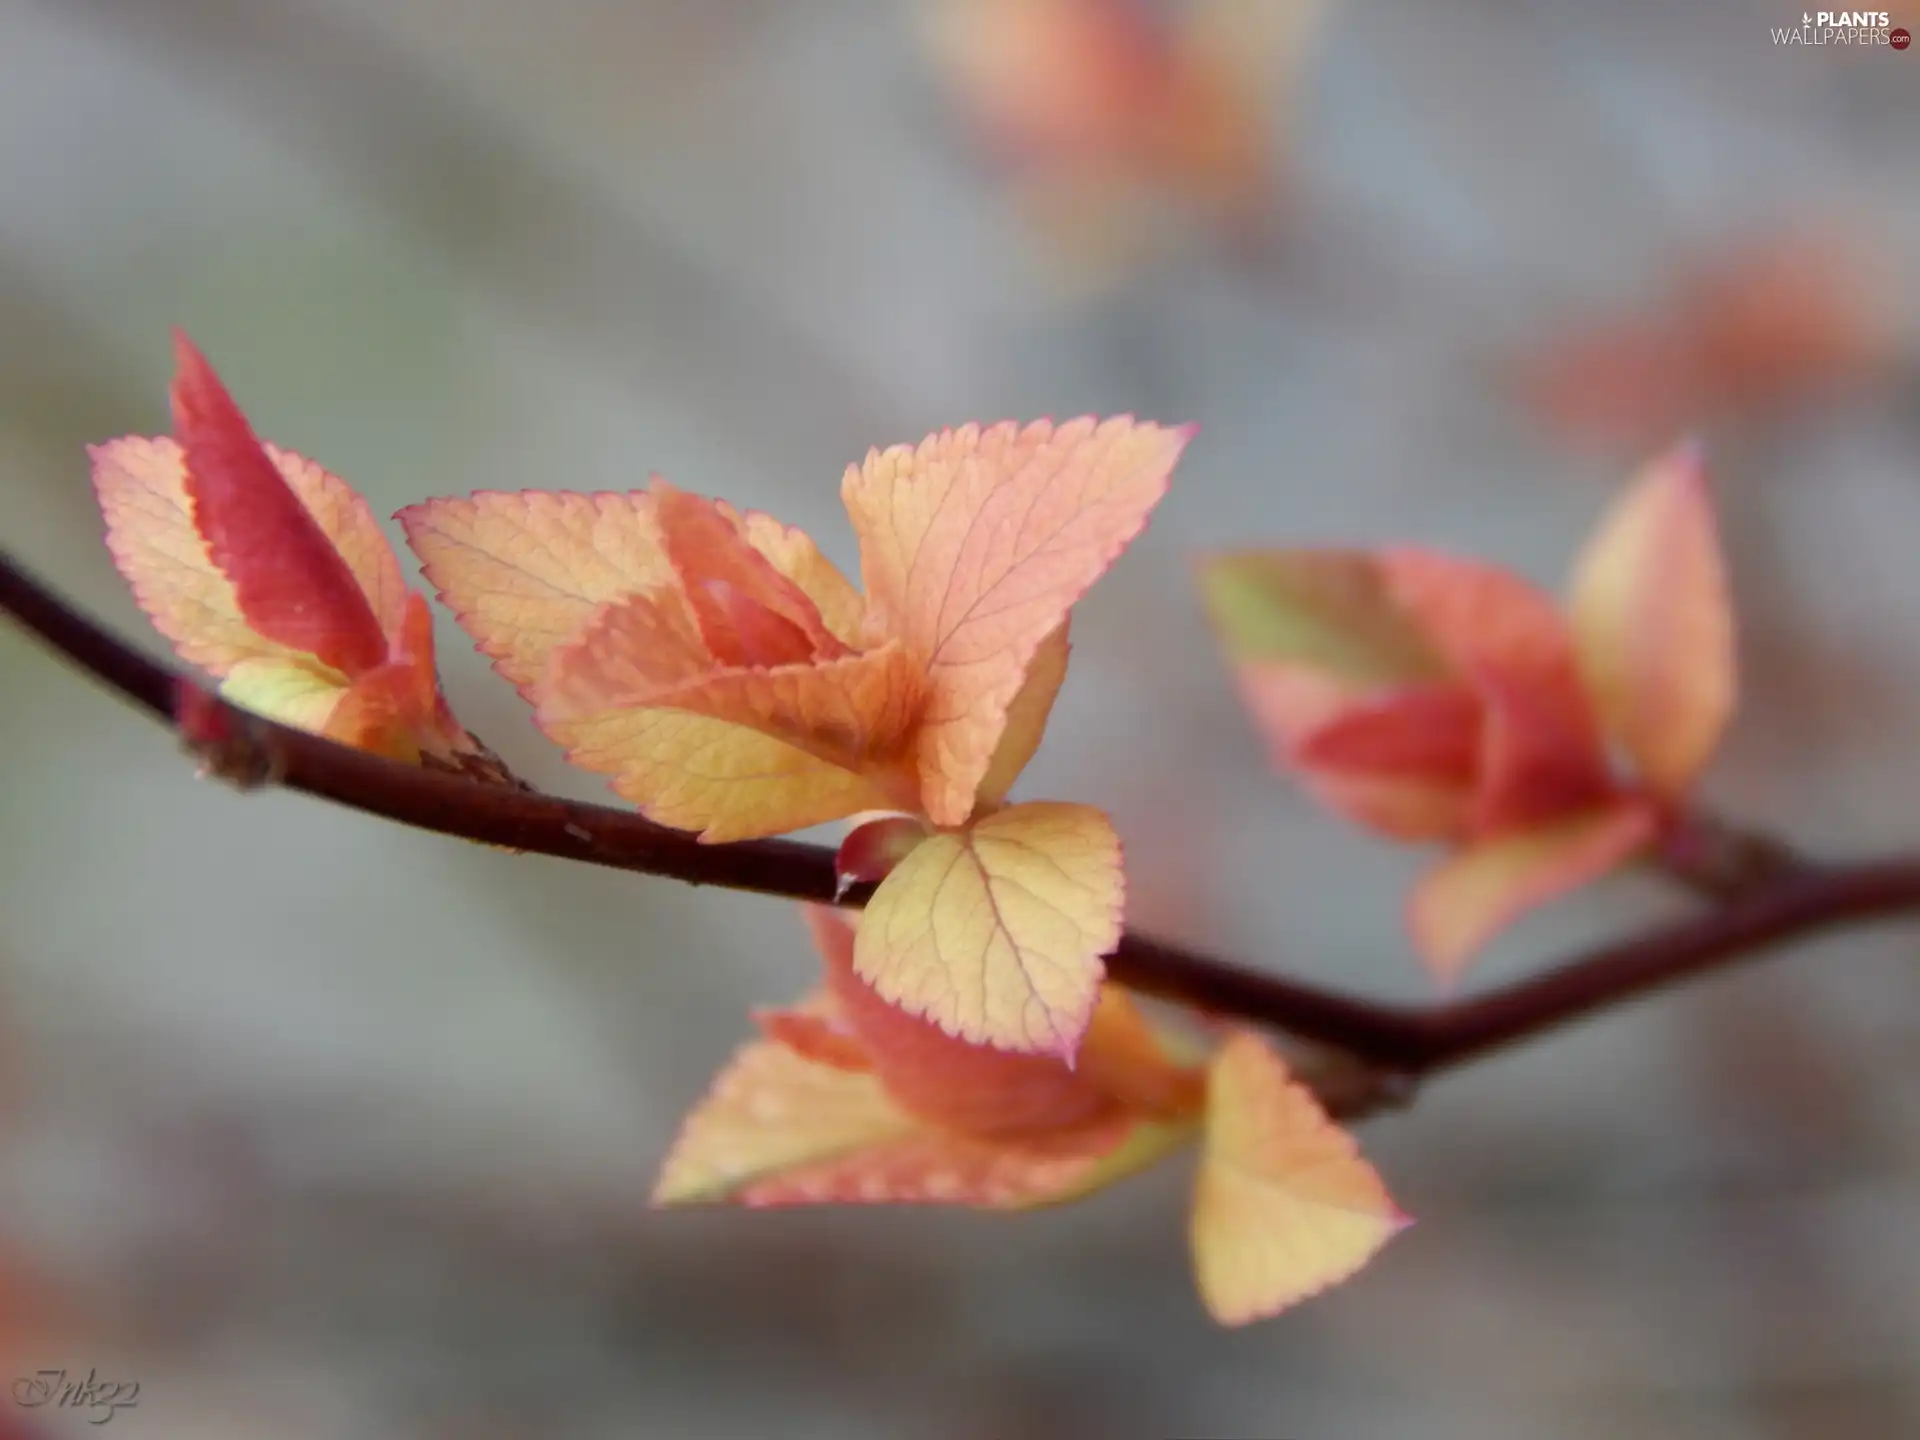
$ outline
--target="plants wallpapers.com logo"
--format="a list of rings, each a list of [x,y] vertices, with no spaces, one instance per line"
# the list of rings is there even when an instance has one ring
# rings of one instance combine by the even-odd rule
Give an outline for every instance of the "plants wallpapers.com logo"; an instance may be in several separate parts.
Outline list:
[[[1776,46],[1844,46],[1864,49],[1884,47],[1904,52],[1911,43],[1910,33],[1906,28],[1893,25],[1890,12],[1857,12],[1803,11],[1800,24],[1772,27],[1772,39]]]

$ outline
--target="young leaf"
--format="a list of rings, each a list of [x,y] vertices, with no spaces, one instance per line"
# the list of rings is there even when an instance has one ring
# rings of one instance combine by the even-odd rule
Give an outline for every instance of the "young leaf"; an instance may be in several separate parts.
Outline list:
[[[812,602],[831,636],[851,647],[860,644],[866,602],[852,583],[823,555],[811,537],[797,527],[788,526],[759,511],[734,512],[725,502],[714,502],[723,513],[734,516],[748,542],[784,576],[793,582]]]
[[[1067,1193],[1124,1138],[1125,1122],[1118,1118],[1075,1131],[1002,1143],[979,1139],[917,1120],[894,1102],[876,1075],[813,1062],[776,1041],[758,1041],[741,1048],[700,1106],[689,1116],[665,1164],[653,1198],[657,1206],[726,1202],[758,1207],[830,1203],[936,1203],[998,1208],[1035,1204]]]
[[[1444,782],[1468,776],[1477,761],[1482,743],[1483,709],[1474,693],[1456,682],[1402,688],[1344,707],[1337,717],[1313,729],[1298,746],[1298,758],[1303,765],[1338,773],[1350,772]]]
[[[106,524],[108,548],[141,607],[187,662],[220,677],[243,659],[294,659],[299,650],[261,635],[243,613],[231,579],[216,566],[195,526],[183,454],[174,439],[128,437],[89,447],[94,485]],[[343,481],[298,455],[268,446],[265,450],[279,474],[340,553],[373,606],[382,628],[390,632],[399,626],[406,591],[396,559],[366,504]]]
[[[859,540],[870,622],[901,641],[929,679],[928,712],[917,739],[926,814],[938,825],[964,824],[1007,725],[1009,709],[1041,648],[1078,600],[1143,528],[1190,433],[1120,418],[1097,422],[1089,416],[1057,427],[1050,422],[942,431],[919,444],[870,452],[863,465],[848,470],[842,494]]]
[[[255,632],[290,649],[310,654],[334,669],[352,676],[384,661],[387,641],[369,600],[332,541],[287,482],[204,357],[183,334],[175,332],[176,372],[172,393],[175,438],[184,456],[184,490],[209,559],[231,583],[239,610]]]
[[[1653,841],[1659,824],[1652,806],[1642,800],[1623,798],[1587,812],[1532,829],[1494,836],[1458,851],[1429,872],[1416,888],[1409,907],[1409,923],[1417,946],[1430,969],[1442,983],[1451,984],[1480,949],[1520,914],[1602,876]]]
[[[1732,609],[1701,452],[1695,444],[1683,444],[1646,466],[1591,540],[1576,569],[1569,609],[1586,683],[1610,731],[1649,786],[1667,799],[1680,795],[1709,760],[1734,710],[1737,688]]]
[[[1239,1325],[1271,1315],[1354,1274],[1407,1222],[1351,1138],[1330,1120],[1309,1092],[1293,1081],[1280,1057],[1258,1036],[1242,1030],[1224,1042],[1210,1067],[1205,1137],[1190,1228],[1198,1288],[1209,1311],[1222,1325]]]
[[[261,658],[243,659],[230,667],[219,687],[221,697],[255,713],[311,733],[332,735],[332,719],[343,701],[348,683],[342,675],[306,658]],[[342,736],[342,743],[357,743]]]
[[[844,655],[848,649],[827,628],[819,610],[805,592],[752,545],[730,512],[711,500],[684,492],[656,477],[649,491],[669,561],[681,580],[689,606],[711,656],[725,666],[775,666]]]
[[[1495,833],[1599,802],[1611,789],[1601,734],[1580,677],[1569,629],[1550,597],[1525,580],[1496,567],[1420,549],[1406,548],[1384,551],[1381,560],[1395,596],[1414,616],[1452,671],[1473,689],[1484,709],[1483,748],[1473,826],[1480,833]]]
[[[672,594],[636,595],[600,608],[574,639],[553,650],[537,713],[540,723],[580,766],[615,775],[615,787],[661,823],[700,831],[706,840],[732,840],[784,833],[802,813],[804,825],[890,804],[890,792],[879,776],[901,765],[919,703],[919,674],[896,641],[867,652],[767,669],[714,669],[712,658]],[[747,791],[710,782],[728,778],[766,780]],[[698,719],[708,724],[690,732],[686,722]]]
[[[1163,1097],[1173,1092],[1176,1070],[1147,1036],[1142,1046],[1128,1026],[1129,1018],[1145,1027],[1122,992],[1107,986],[1095,1014],[1103,1023],[1089,1030],[1084,1046],[1100,1047],[1105,1065],[1069,1068],[1058,1056],[1015,1053],[962,1041],[931,1021],[888,1002],[856,971],[856,925],[842,912],[810,906],[806,913],[827,972],[828,991],[848,1029],[857,1036],[892,1097],[904,1108],[937,1125],[986,1138],[1074,1130],[1116,1114],[1129,1087]]]
[[[890,807],[894,797],[875,782],[769,735],[703,715],[658,708],[604,710],[590,715],[543,711],[543,727],[568,747],[566,758],[583,769],[613,775],[612,789],[636,804],[657,824],[697,832],[706,843],[726,843],[784,833],[839,819],[853,813]]]
[[[1040,645],[1028,670],[1026,679],[1008,707],[1005,728],[978,790],[977,805],[992,806],[1001,803],[1040,745],[1057,695],[1065,677],[1071,649],[1068,637],[1069,624],[1064,623]]]
[[[883,998],[965,1040],[1009,1050],[1072,1056],[1093,1011],[1103,973],[1102,959],[1119,941],[1124,890],[1119,839],[1104,814],[1088,806],[1045,802],[1015,806],[988,816],[966,831],[938,835],[923,843],[880,885],[867,907],[856,938],[855,967]]]
[[[838,1016],[829,1014],[822,1005],[810,1010],[803,1008],[756,1010],[752,1017],[768,1039],[776,1041],[807,1061],[855,1073],[865,1073],[874,1070],[873,1061],[864,1044]]]
[[[498,671],[532,701],[553,649],[580,632],[601,604],[656,590],[674,582],[648,496],[641,492],[619,493],[481,492],[464,499],[434,499],[403,509],[397,516],[432,585]]]

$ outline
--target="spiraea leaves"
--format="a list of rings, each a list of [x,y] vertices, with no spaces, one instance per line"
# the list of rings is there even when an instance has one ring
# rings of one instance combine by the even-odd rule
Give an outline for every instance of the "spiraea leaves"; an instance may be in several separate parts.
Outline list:
[[[827,973],[827,987],[799,1006],[759,1017],[766,1038],[743,1048],[687,1122],[665,1165],[655,1199],[658,1204],[944,1203],[989,1208],[1022,1208],[1076,1197],[1150,1163],[1191,1132],[1199,1098],[1192,1075],[1138,1035],[1139,1019],[1123,996],[1113,991],[1087,1044],[1102,1060],[1093,1070],[1073,1071],[1058,1059],[1010,1054],[967,1044],[881,1000],[854,972],[854,921],[834,911],[809,911]]]
[[[624,496],[488,495],[416,506],[401,517],[434,582],[485,651],[537,706],[541,723],[578,764],[613,775],[616,788],[657,820],[717,841],[774,834],[873,808],[915,812],[944,827],[963,827],[979,806],[997,805],[1037,745],[1065,668],[1067,612],[1139,530],[1164,489],[1185,434],[1131,419],[944,431],[919,445],[874,453],[848,472],[843,491],[861,549],[864,599],[802,533],[657,481],[649,492]]]
[[[970,1042],[1071,1056],[1099,994],[1103,957],[1120,939],[1124,892],[1120,842],[1106,816],[1089,806],[1042,802],[1015,806],[986,817],[965,831],[939,834],[921,843],[873,894],[860,930],[856,967],[884,998]]]
[[[237,604],[252,630],[347,675],[359,674],[384,661],[387,642],[367,596],[334,544],[288,485],[205,358],[183,335],[176,335],[176,373],[172,394],[175,438],[182,452],[184,493],[211,562],[232,584]]]
[[[1202,590],[1250,711],[1277,759],[1331,808],[1393,839],[1442,842],[1455,852],[1420,885],[1409,912],[1415,942],[1434,972],[1450,982],[1478,949],[1519,914],[1613,869],[1654,842],[1717,745],[1734,706],[1733,624],[1724,571],[1698,451],[1686,445],[1651,463],[1629,488],[1581,558],[1566,613],[1527,581],[1484,564],[1414,549],[1246,552],[1212,557],[1201,569]]]
[[[1280,1057],[1258,1036],[1243,1031],[1229,1039],[1215,1055],[1209,1071],[1206,1128],[1191,1225],[1191,1241],[1198,1289],[1210,1313],[1222,1324],[1239,1325],[1271,1315],[1352,1275],[1408,1222],[1351,1139],[1330,1120],[1309,1092],[1292,1079]]]
[[[659,481],[631,496],[483,495],[416,506],[401,517],[433,583],[577,765],[604,773],[651,818],[716,843],[772,835],[869,811],[897,812],[935,831],[908,855],[867,856],[853,880],[890,869],[874,898],[862,968],[886,994],[967,1039],[1008,1049],[1071,1054],[1098,992],[1102,956],[1117,938],[1123,887],[1112,826],[1087,807],[1004,807],[1010,788],[1038,747],[1067,667],[1070,610],[1140,531],[1164,491],[1189,432],[1134,420],[1089,418],[941,431],[917,445],[876,450],[846,473],[841,490],[860,549],[864,596],[799,532]]]
[[[111,552],[140,604],[186,660],[222,680],[225,697],[274,719],[397,759],[437,761],[485,772],[499,763],[456,724],[439,692],[432,651],[431,615],[405,585],[397,559],[364,502],[349,486],[311,462],[261,442],[204,357],[183,337],[177,337],[173,437],[120,439],[92,448],[93,476]]]
[[[433,499],[403,509],[397,516],[430,582],[495,668],[532,702],[553,649],[579,633],[601,604],[655,591],[673,578],[645,493],[485,492],[464,498]]]
[[[855,928],[869,922],[819,908],[808,913],[826,966],[827,985],[798,1007],[758,1016],[765,1037],[740,1051],[687,1121],[668,1158],[655,1198],[657,1204],[943,1203],[1004,1210],[1071,1202],[1145,1168],[1204,1133],[1190,1233],[1196,1274],[1206,1307],[1223,1324],[1241,1324],[1273,1313],[1352,1274],[1406,1223],[1372,1169],[1265,1042],[1247,1032],[1231,1035],[1203,1069],[1181,1058],[1122,990],[1105,988],[1077,1064],[974,1046],[886,1002],[857,974]]]

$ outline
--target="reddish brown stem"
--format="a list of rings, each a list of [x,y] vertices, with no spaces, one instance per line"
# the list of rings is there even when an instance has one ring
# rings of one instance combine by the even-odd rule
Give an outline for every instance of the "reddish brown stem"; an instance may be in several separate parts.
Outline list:
[[[1130,931],[1107,961],[1110,975],[1130,987],[1214,1014],[1263,1025],[1342,1051],[1384,1072],[1415,1078],[1451,1067],[1725,966],[1786,940],[1842,924],[1920,911],[1920,857],[1840,867],[1790,866],[1703,914],[1575,957],[1533,978],[1448,1006],[1414,1007],[1375,1002],[1228,963]],[[271,763],[267,766],[283,786],[418,828],[605,867],[817,903],[835,902],[834,851],[780,839],[710,846],[624,811],[409,766],[341,746],[312,735],[234,712]],[[66,659],[156,716],[172,723],[179,677],[69,606],[0,551],[0,608]],[[847,893],[844,904],[863,904],[870,886]]]

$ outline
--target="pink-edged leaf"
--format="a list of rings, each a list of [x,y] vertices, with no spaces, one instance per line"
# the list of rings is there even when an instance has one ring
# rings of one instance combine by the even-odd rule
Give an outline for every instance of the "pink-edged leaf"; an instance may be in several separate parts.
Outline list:
[[[1670,799],[1682,793],[1711,757],[1735,709],[1737,687],[1733,612],[1701,448],[1688,442],[1647,464],[1609,514],[1576,566],[1571,599],[1572,621],[1586,683],[1611,733],[1650,787]]]
[[[1309,1091],[1292,1079],[1283,1060],[1263,1038],[1243,1029],[1226,1039],[1210,1066],[1205,1137],[1190,1230],[1197,1285],[1210,1314],[1223,1325],[1240,1325],[1266,1317],[1351,1276],[1409,1223],[1349,1134],[1335,1125]]]
[[[331,540],[295,494],[206,360],[184,335],[175,332],[176,374],[172,390],[175,435],[185,459],[185,486],[195,524],[215,565],[231,581],[240,610],[253,630],[271,640],[314,656],[335,669],[352,676],[385,660],[386,640],[371,603]]]
[[[1114,1094],[1097,1080],[1066,1065],[1059,1057],[1009,1053],[955,1038],[933,1022],[892,1005],[856,972],[856,921],[842,912],[810,905],[806,914],[825,967],[828,993],[897,1103],[925,1119],[976,1135],[1005,1135],[1072,1129],[1100,1119],[1119,1108]]]
[[[753,1019],[767,1038],[778,1042],[799,1056],[814,1063],[855,1073],[864,1073],[873,1070],[872,1059],[863,1043],[839,1017],[820,1010],[790,1009],[761,1009],[754,1012]]]
[[[1480,748],[1482,706],[1474,692],[1455,682],[1388,692],[1346,707],[1333,719],[1308,733],[1295,752],[1303,766],[1341,773],[1428,778],[1439,781],[1469,778]]]
[[[901,641],[928,679],[929,695],[917,743],[926,814],[938,825],[965,823],[1007,726],[1008,712],[1039,651],[1075,604],[1143,528],[1190,433],[1123,418],[1100,421],[1087,417],[1056,426],[1046,421],[939,432],[920,444],[875,451],[846,474],[842,494],[859,541],[871,625]]]
[[[1569,629],[1550,597],[1522,578],[1492,566],[1427,550],[1403,548],[1382,552],[1381,561],[1391,590],[1446,660],[1449,670],[1475,689],[1485,708],[1479,797],[1472,823],[1485,834],[1599,800],[1610,789],[1605,752],[1596,717],[1581,680]]]
[[[649,491],[669,561],[680,576],[692,614],[715,661],[722,666],[773,666],[843,656],[848,648],[829,630],[814,600],[750,542],[737,518],[710,500],[680,490],[656,477]]]
[[[876,1075],[811,1061],[782,1042],[762,1040],[743,1047],[685,1123],[664,1166],[653,1197],[655,1206],[726,1203],[757,1207],[858,1203],[946,1204],[995,1209],[1023,1207],[1068,1196],[1102,1160],[1126,1142],[1132,1126],[1118,1114],[1072,1131],[1002,1140],[976,1138],[921,1120],[899,1106]]]
[[[1409,922],[1417,947],[1429,968],[1444,985],[1456,981],[1470,960],[1498,933],[1521,914],[1602,876],[1654,841],[1659,822],[1654,805],[1637,797],[1624,797],[1586,812],[1529,830],[1514,832],[1478,841],[1445,860],[1420,881],[1410,903]]]

